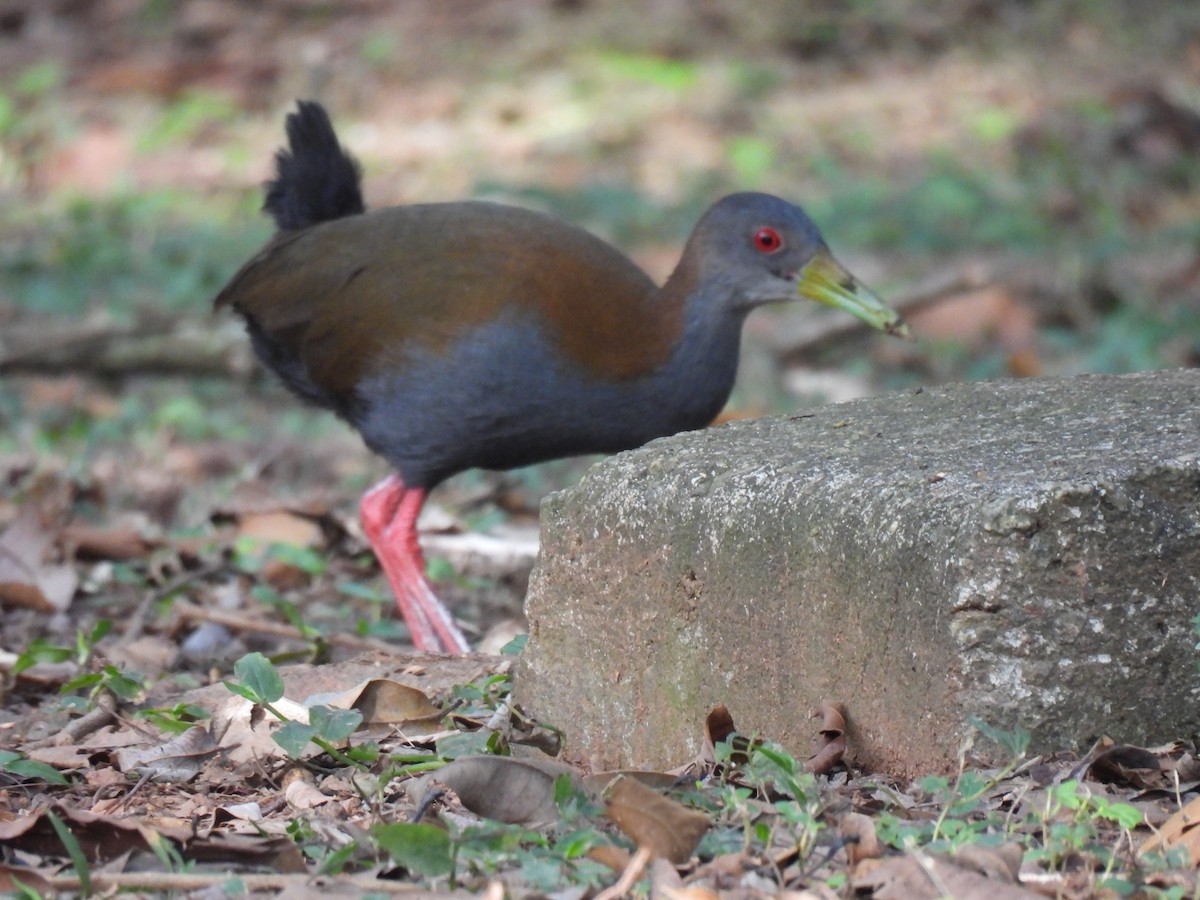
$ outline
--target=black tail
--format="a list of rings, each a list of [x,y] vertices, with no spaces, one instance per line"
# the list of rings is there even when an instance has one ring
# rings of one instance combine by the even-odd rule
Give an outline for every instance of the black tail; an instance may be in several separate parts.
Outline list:
[[[361,189],[361,169],[355,158],[342,149],[327,113],[318,102],[298,101],[296,112],[289,114],[285,122],[289,148],[276,152],[276,179],[266,182],[263,210],[271,215],[280,230],[297,230],[325,221],[363,213],[365,209]]]

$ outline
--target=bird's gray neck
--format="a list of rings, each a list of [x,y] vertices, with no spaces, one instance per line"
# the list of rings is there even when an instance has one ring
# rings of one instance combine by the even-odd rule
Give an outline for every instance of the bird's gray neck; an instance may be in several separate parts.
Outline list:
[[[737,373],[741,331],[747,313],[743,310],[735,310],[718,289],[693,293],[685,309],[681,339],[666,364],[651,376],[649,387],[674,418],[674,431],[689,430],[704,427],[714,419],[729,398]]]

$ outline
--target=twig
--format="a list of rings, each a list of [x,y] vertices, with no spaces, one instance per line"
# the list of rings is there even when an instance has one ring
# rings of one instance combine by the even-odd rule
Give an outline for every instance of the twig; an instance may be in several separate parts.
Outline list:
[[[641,876],[652,856],[651,850],[644,846],[639,846],[636,852],[616,883],[595,896],[594,900],[615,900],[626,893]]]
[[[94,706],[89,712],[71,722],[54,737],[53,743],[59,747],[78,743],[81,739],[107,725],[116,719],[117,701],[109,691],[101,690],[95,697]]]
[[[109,873],[91,872],[91,887],[99,891],[114,890],[171,891],[190,892],[217,885],[236,879],[250,891],[275,890],[286,896],[292,890],[300,891],[322,884],[333,886],[352,886],[364,893],[407,894],[421,892],[423,897],[462,897],[470,895],[459,892],[434,893],[425,891],[418,885],[378,879],[368,876],[315,877],[305,873],[287,874],[236,873],[227,871],[214,873],[165,873],[143,872]],[[80,890],[80,879],[75,876],[46,877],[46,882],[57,890]]]
[[[128,642],[137,639],[143,632],[147,615],[151,607],[193,582],[218,573],[226,567],[226,562],[222,562],[210,564],[182,574],[157,590],[147,591],[131,615],[122,635],[124,641]]]
[[[283,623],[266,621],[233,611],[202,608],[184,600],[176,600],[171,608],[186,620],[213,622],[236,631],[260,633],[289,639],[306,640],[305,635],[296,627]],[[396,652],[396,647],[379,640],[338,633],[326,637],[327,643],[351,650]]]
[[[101,317],[93,317],[80,322],[62,316],[27,317],[17,323],[8,323],[0,337],[0,374],[86,372],[98,375],[126,375],[140,372],[245,377],[254,371],[244,337],[234,328],[213,329],[212,323],[199,319],[170,320],[148,316],[131,326],[116,324]]]

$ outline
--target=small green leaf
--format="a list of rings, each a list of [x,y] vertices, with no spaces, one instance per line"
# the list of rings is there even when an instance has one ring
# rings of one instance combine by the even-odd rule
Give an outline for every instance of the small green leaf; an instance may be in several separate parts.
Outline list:
[[[348,596],[373,602],[380,603],[386,602],[389,598],[376,588],[356,582],[346,581],[337,582],[336,588],[339,592]]]
[[[356,709],[342,709],[319,705],[310,708],[310,723],[315,729],[319,736],[332,743],[339,743],[347,739],[358,727],[362,721],[362,713]]]
[[[395,862],[415,874],[427,877],[434,877],[450,874],[453,870],[453,861],[449,836],[442,829],[426,824],[394,823],[373,828],[372,834],[378,846]]]
[[[452,581],[455,577],[457,573],[453,565],[446,559],[439,557],[431,557],[427,560],[426,569],[426,575],[429,580],[435,582],[445,582]]]
[[[288,565],[294,566],[309,575],[321,575],[326,571],[328,563],[324,555],[320,552],[311,548],[285,543],[272,543],[267,547],[266,556]]]
[[[510,656],[518,656],[523,652],[527,644],[528,638],[528,634],[519,634],[503,646],[500,650],[501,655]]]
[[[173,734],[180,734],[192,727],[198,722],[210,718],[210,712],[194,704],[180,703],[171,708],[151,709],[142,710],[136,713],[135,717],[145,719],[160,729]]]
[[[136,702],[142,699],[146,690],[140,678],[123,673],[112,665],[105,665],[100,673],[103,686],[114,693],[119,698],[128,702]]]
[[[46,815],[71,861],[80,883],[80,891],[84,897],[91,895],[90,871],[86,857],[77,839],[60,817],[52,810],[47,810]]]
[[[24,758],[18,753],[11,751],[0,751],[0,770],[23,779],[31,779],[53,784],[64,785],[70,782],[57,770],[47,764]]]
[[[287,722],[273,734],[273,740],[293,759],[299,758],[307,745],[318,732],[313,726],[297,722]]]
[[[272,663],[262,653],[254,652],[244,656],[235,663],[234,672],[243,690],[236,690],[231,683],[226,681],[226,686],[248,699],[258,703],[274,703],[284,695],[284,684]]]
[[[20,654],[13,667],[13,673],[17,674],[39,663],[57,664],[71,660],[74,655],[74,651],[68,648],[52,645],[44,639],[39,638],[31,642],[24,652]]]
[[[83,689],[89,689],[100,685],[103,680],[103,676],[99,673],[86,673],[64,683],[60,688],[60,693],[68,693]]]
[[[1129,804],[1117,802],[1107,804],[1099,810],[1099,815],[1114,821],[1121,827],[1127,829],[1133,829],[1143,824],[1144,818],[1140,810]]]
[[[1031,741],[1029,732],[1019,726],[1015,726],[1010,732],[990,725],[978,717],[973,716],[969,718],[969,723],[986,737],[993,741],[1014,758],[1019,758],[1025,755]]]
[[[63,67],[55,61],[46,60],[30,66],[22,71],[16,78],[16,90],[25,96],[36,97],[44,94],[57,87],[63,82],[65,75]]]
[[[471,732],[453,732],[438,740],[436,746],[438,756],[444,759],[456,759],[460,757],[481,754],[489,754],[488,746],[493,734],[490,730],[482,729]]]

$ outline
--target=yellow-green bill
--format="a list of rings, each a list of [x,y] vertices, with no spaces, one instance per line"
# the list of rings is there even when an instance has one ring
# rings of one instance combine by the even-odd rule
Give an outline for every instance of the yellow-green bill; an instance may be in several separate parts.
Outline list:
[[[823,248],[800,270],[797,282],[797,291],[800,296],[847,312],[877,329],[899,337],[910,337],[910,330],[899,314],[894,311],[835,260],[828,250]]]

